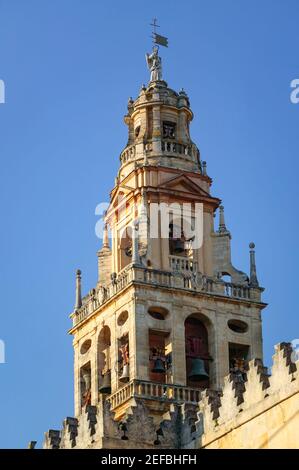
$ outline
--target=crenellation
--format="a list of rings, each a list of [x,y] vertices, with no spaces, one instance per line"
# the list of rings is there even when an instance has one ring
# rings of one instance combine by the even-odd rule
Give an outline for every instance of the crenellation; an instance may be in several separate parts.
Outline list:
[[[290,382],[294,381],[298,382],[298,369],[297,364],[292,361],[292,353],[293,351],[291,343],[283,342],[275,345],[275,353],[273,356],[273,363],[270,380],[271,390],[279,391],[282,393],[282,389],[289,386]]]
[[[44,438],[43,448],[48,449],[58,449],[60,448],[61,438],[61,434],[59,430],[50,430],[45,433]]]
[[[280,439],[280,447],[299,447],[294,435],[290,438],[291,429],[295,430],[298,426],[299,406],[299,383],[296,363],[292,362],[292,348],[290,343],[279,343],[275,348],[272,371],[271,376],[260,359],[255,359],[249,362],[243,384],[236,393],[230,394],[234,387],[228,387],[232,384],[231,376],[225,378],[225,384],[221,393],[219,413],[219,417],[213,417],[207,401],[208,392],[203,393],[200,408],[203,417],[204,427],[204,432],[201,438],[203,447],[212,448],[240,448],[246,446],[253,448],[260,446],[266,448],[275,448],[279,441],[276,440],[279,433],[283,435]],[[252,437],[248,429],[252,429]],[[287,441],[291,439],[292,445]]]
[[[265,398],[268,393],[268,389],[270,386],[269,376],[267,367],[265,367],[260,359],[254,359],[249,362],[247,371],[246,372],[246,380],[244,383],[245,389],[243,395],[243,402],[242,406],[243,410],[250,408],[258,403]]]
[[[78,420],[75,418],[71,417],[67,417],[63,422],[63,427],[61,433],[61,443],[60,447],[63,448],[71,448],[75,447],[77,442],[76,442],[78,434]]]

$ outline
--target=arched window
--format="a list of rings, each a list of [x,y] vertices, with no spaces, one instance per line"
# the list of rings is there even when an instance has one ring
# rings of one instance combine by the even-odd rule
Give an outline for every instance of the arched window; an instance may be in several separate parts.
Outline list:
[[[179,218],[176,214],[176,216],[171,216],[169,226],[169,254],[172,256],[187,257],[191,257],[193,252],[192,249],[192,243],[194,239],[194,217],[190,217],[190,220],[186,215],[182,214]]]
[[[195,388],[209,388],[209,362],[210,358],[209,354],[208,333],[206,327],[202,321],[194,316],[186,318],[185,325],[185,340],[186,362],[186,378],[187,386]]]
[[[182,256],[186,256],[187,254],[187,249],[188,245],[182,228],[178,223],[176,224],[172,222],[170,222],[169,227],[169,251],[170,255]]]
[[[221,274],[221,280],[227,283],[231,283],[232,282],[231,277],[231,275],[225,272],[224,272],[222,273]]]
[[[150,381],[161,383],[170,383],[172,374],[172,346],[170,340],[170,336],[169,332],[165,332],[152,330],[149,330],[149,377]]]
[[[80,370],[80,374],[81,394],[81,407],[92,404],[91,403],[91,365],[89,360]]]
[[[108,326],[104,326],[101,330],[98,339],[98,373],[99,393],[111,393],[111,361],[110,357],[111,335],[110,329]]]

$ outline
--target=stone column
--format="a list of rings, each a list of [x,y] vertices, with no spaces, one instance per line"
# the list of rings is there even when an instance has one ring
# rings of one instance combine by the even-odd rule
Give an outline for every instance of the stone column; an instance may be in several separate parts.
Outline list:
[[[146,319],[146,306],[137,298],[135,298],[135,336],[136,340],[135,349],[135,363],[136,369],[134,377],[141,380],[149,380],[149,348],[148,325]]]
[[[140,263],[139,250],[139,225],[135,219],[132,223],[132,264],[135,265],[139,265]]]
[[[114,222],[113,227],[111,227],[111,231],[112,241],[111,240],[112,246],[112,272],[118,272],[118,258],[119,260],[118,247],[119,243],[117,229],[116,225]]]
[[[159,153],[161,150],[161,119],[160,106],[154,106],[153,109],[153,137],[152,135],[153,151],[155,153]]]
[[[228,374],[229,370],[229,349],[227,333],[227,317],[224,313],[219,312],[216,317],[216,322],[213,323],[215,337],[214,350],[212,367],[214,370],[214,377],[211,385],[218,388],[223,386],[223,378]]]
[[[96,336],[97,328],[95,327],[92,332],[92,334],[90,338],[92,342],[92,348],[93,354],[90,354],[91,379],[91,405],[96,405],[98,401],[98,390],[99,386],[98,381],[98,372],[97,355],[98,357],[97,350],[97,345]]]
[[[176,305],[178,306],[173,306],[172,338],[173,343],[172,346],[172,361],[173,383],[176,384],[186,386],[186,366],[185,343],[185,329],[184,322],[182,319],[182,312],[183,306]]]
[[[111,317],[111,323],[109,324],[111,335],[111,340],[110,338],[111,343],[110,350],[110,357],[111,377],[111,392],[113,393],[117,390],[118,386],[117,368],[118,354],[118,340],[117,336],[116,317],[116,313],[114,313]],[[115,310],[116,309],[116,305],[115,304],[114,309]]]
[[[203,216],[203,231],[204,229],[203,238],[203,246],[201,250],[200,250],[203,255],[203,270],[204,274],[211,276],[213,273],[213,251],[212,240],[211,236],[213,225],[213,215],[209,212],[204,211]]]
[[[160,249],[161,269],[164,270],[169,271],[169,238],[163,238],[162,235],[162,226],[161,228],[162,223],[165,223],[165,220],[162,220],[162,215],[160,211],[159,213],[159,234],[160,240],[159,238],[160,245]]]
[[[81,413],[81,396],[80,377],[79,356],[79,343],[74,341],[73,340],[74,354],[74,403],[75,407],[74,412],[76,417],[78,417]]]
[[[250,324],[251,330],[251,340],[250,357],[251,359],[256,358],[263,360],[263,350],[262,329],[262,324],[260,316],[260,312],[258,312],[258,318],[252,318],[251,325]]]

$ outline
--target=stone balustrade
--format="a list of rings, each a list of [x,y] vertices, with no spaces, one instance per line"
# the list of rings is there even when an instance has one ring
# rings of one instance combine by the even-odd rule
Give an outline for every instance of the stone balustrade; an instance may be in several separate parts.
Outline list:
[[[187,257],[170,255],[169,258],[169,264],[171,271],[175,271],[192,272],[193,270],[193,260]]]
[[[163,154],[172,154],[185,156],[197,161],[199,157],[198,150],[194,144],[186,144],[180,143],[174,140],[164,140],[155,142],[155,148],[152,141],[145,142],[140,149],[140,144],[134,144],[126,147],[120,155],[121,166],[133,160],[140,158],[144,159],[144,152],[149,153],[153,152],[154,148],[156,152]],[[142,153],[139,154],[141,151],[142,148]]]
[[[134,159],[136,154],[136,149],[135,145],[131,145],[131,146],[126,147],[121,154],[120,157],[121,164],[124,164],[128,162],[129,161]]]
[[[161,398],[168,402],[197,404],[200,400],[201,390],[187,387],[179,385],[158,383],[134,379],[108,397],[112,409],[116,408],[132,398],[140,398],[152,400],[157,399],[161,401]]]
[[[226,296],[231,297],[235,297],[247,299],[250,299],[250,287],[247,286],[237,285],[231,283],[225,282],[224,285],[224,292]]]
[[[182,154],[180,155],[192,156],[192,145],[188,145],[176,142],[177,141],[171,140],[163,140],[161,143],[161,148],[162,152],[169,153]]]
[[[112,298],[132,283],[137,284],[141,284],[157,285],[163,287],[175,289],[181,289],[194,292],[217,295],[221,297],[225,297],[256,302],[261,302],[261,293],[264,289],[257,287],[252,287],[248,285],[240,285],[226,282],[210,278],[198,272],[194,269],[194,265],[190,259],[186,258],[182,261],[182,257],[171,257],[170,262],[175,264],[175,269],[172,264],[172,270],[166,271],[130,265],[123,269],[115,279],[106,287],[101,287],[91,290],[88,295],[83,298],[83,305],[71,315],[74,326],[87,318]],[[180,258],[178,263],[176,258]]]

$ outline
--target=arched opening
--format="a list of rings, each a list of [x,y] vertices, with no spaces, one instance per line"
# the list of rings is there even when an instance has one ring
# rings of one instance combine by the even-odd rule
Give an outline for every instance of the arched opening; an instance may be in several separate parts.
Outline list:
[[[80,381],[81,401],[81,406],[83,407],[91,404],[91,366],[90,361],[80,368]]]
[[[230,274],[226,272],[222,272],[221,274],[220,272],[220,278],[223,282],[230,283],[232,282],[231,276]]]
[[[132,242],[131,227],[129,226],[122,231],[120,235],[119,248],[119,257],[120,267],[119,265],[120,270],[126,267],[132,260]]]
[[[98,339],[98,368],[99,390],[100,393],[110,393],[111,389],[111,361],[110,356],[111,338],[111,334],[110,330],[108,326],[104,326],[100,332]]]
[[[229,368],[230,372],[240,372],[244,373],[245,371],[246,362],[248,361],[250,348],[249,345],[239,344],[234,343],[230,343],[228,344],[229,348]]]
[[[192,272],[194,268],[193,263],[193,247],[195,235],[195,218],[191,211],[189,211],[184,207],[173,205],[169,210],[169,257],[170,267],[172,271],[177,271]]]
[[[187,386],[194,388],[200,388],[204,389],[209,387],[210,383],[209,374],[210,367],[209,366],[210,359],[209,350],[208,331],[203,321],[194,314],[186,319],[185,324],[185,340],[186,362],[186,380]]]
[[[188,237],[189,227],[186,228],[187,223],[188,222],[184,221],[184,225],[185,231],[183,229],[183,222],[178,221],[174,222],[173,219],[169,224],[169,254],[175,256],[190,257],[192,254],[192,238]]]
[[[129,337],[128,333],[127,333],[122,336],[123,337],[118,338],[118,371],[117,369],[119,385],[121,386],[122,385],[130,380],[130,367],[129,344]]]
[[[154,330],[149,330],[149,377],[150,381],[161,383],[171,383],[172,379],[172,345],[169,332],[158,331]]]

